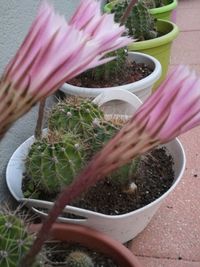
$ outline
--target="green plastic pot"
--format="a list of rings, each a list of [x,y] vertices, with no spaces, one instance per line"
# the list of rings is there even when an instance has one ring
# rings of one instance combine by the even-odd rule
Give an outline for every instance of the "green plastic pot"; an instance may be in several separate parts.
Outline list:
[[[155,18],[159,19],[168,20],[170,21],[171,20],[172,12],[177,6],[177,0],[165,0],[164,3],[165,5],[162,7],[157,8],[149,9],[150,14],[152,14]],[[109,3],[104,6],[104,11],[108,13],[110,13],[113,7],[117,1],[114,1]]]
[[[177,6],[177,0],[165,0],[164,3],[165,5],[163,7],[155,8],[148,10],[150,11],[150,15],[151,13],[155,18],[165,20],[169,20],[169,21],[171,20],[172,12]]]
[[[157,82],[154,87],[154,91],[156,89],[165,78],[167,73],[170,60],[170,58],[171,46],[173,41],[177,36],[179,32],[179,29],[176,24],[173,23],[169,21],[162,20],[158,20],[157,23],[158,30],[162,35],[162,36],[149,40],[134,42],[133,44],[129,45],[129,51],[133,51],[145,53],[154,57],[158,60],[160,61],[162,68],[162,73],[161,77]]]

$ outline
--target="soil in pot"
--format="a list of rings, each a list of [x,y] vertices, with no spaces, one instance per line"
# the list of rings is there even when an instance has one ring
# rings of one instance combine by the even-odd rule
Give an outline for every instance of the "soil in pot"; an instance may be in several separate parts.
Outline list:
[[[84,73],[73,79],[69,81],[68,82],[68,83],[79,87],[94,88],[102,88],[118,86],[129,84],[140,80],[150,75],[153,71],[152,67],[148,66],[147,64],[141,63],[137,63],[134,61],[128,61],[123,67],[120,72],[117,72],[117,75],[113,74],[108,76],[110,77],[106,79],[96,79],[94,76],[88,75]]]
[[[157,148],[141,157],[134,176],[130,178],[129,182],[137,186],[135,190],[128,192],[124,189],[121,183],[108,178],[99,182],[71,204],[71,205],[101,213],[111,215],[118,215],[127,213],[143,207],[155,200],[165,193],[171,186],[174,180],[173,161],[172,157],[167,153],[166,149],[162,147],[163,148]],[[40,199],[52,201],[57,197],[54,195],[48,195],[43,192],[40,192]],[[25,176],[23,180],[23,187],[29,182],[29,178]],[[67,214],[67,217],[76,218],[74,215]]]

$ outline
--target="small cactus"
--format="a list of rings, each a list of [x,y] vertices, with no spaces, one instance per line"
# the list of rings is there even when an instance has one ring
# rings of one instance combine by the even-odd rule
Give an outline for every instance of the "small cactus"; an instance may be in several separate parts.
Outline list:
[[[155,20],[149,12],[146,6],[145,6],[141,1],[134,5],[134,6],[125,24],[128,30],[129,35],[134,36],[135,39],[142,41],[142,40],[146,40],[156,38],[158,34],[157,31],[156,27]],[[115,21],[119,22],[128,5],[129,2],[130,1],[126,0],[122,2],[121,1],[114,5],[112,11],[115,15]]]
[[[123,71],[125,63],[126,63],[128,55],[127,49],[122,48],[122,49],[117,50],[108,54],[107,56],[110,57],[115,57],[117,58],[101,66],[99,66],[90,70],[86,72],[82,75],[79,77],[90,77],[94,79],[96,81],[102,80],[106,81],[110,80],[111,77],[115,78],[119,76],[119,74]]]
[[[155,8],[162,7],[164,5],[162,0],[141,0],[141,1],[147,8],[152,9],[150,8]]]
[[[72,98],[68,98],[64,101],[59,102],[52,110],[49,117],[48,122],[48,126],[50,130],[56,130],[66,132],[73,131],[73,133],[77,134],[77,133],[82,137],[87,137],[90,130],[93,122],[95,119],[99,119],[103,118],[103,112],[99,109],[97,105],[88,100],[84,100],[79,98],[74,98],[70,97]]]
[[[66,262],[66,266],[69,267],[94,267],[93,261],[92,260],[86,253],[79,251],[74,251],[70,253],[67,257]]]
[[[25,162],[27,180],[24,185],[25,190],[24,193],[25,197],[33,197],[37,198],[41,196],[38,195],[40,191],[55,195],[61,191],[63,187],[71,183],[73,179],[83,166],[84,164],[84,148],[81,142],[77,137],[70,134],[66,134],[60,139],[54,141],[52,137],[56,133],[51,133],[48,137],[41,140],[36,141],[31,147]]]
[[[16,267],[20,266],[20,262],[25,253],[29,250],[30,247],[34,237],[29,234],[28,235],[27,229],[25,225],[25,222],[14,214],[6,210],[7,211],[0,211],[0,266],[3,267]],[[41,266],[40,265],[39,263],[36,263],[32,266],[37,267]]]

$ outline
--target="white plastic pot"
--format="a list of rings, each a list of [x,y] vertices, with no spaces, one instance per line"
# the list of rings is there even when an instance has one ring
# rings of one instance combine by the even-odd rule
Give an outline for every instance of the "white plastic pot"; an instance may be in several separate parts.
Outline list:
[[[167,196],[178,184],[183,174],[186,162],[184,150],[179,140],[175,139],[167,144],[165,146],[174,159],[174,165],[175,177],[174,182],[170,189],[158,199],[143,208],[137,210],[123,215],[111,216],[67,205],[63,212],[71,213],[83,217],[83,219],[71,219],[64,217],[59,217],[58,221],[62,222],[79,224],[94,228],[107,234],[123,243],[137,236],[148,224],[160,205]],[[21,189],[23,173],[25,170],[24,161],[28,153],[30,147],[34,141],[34,137],[32,136],[23,143],[13,154],[8,164],[6,172],[6,179],[8,187],[11,193],[16,200],[24,202],[28,206],[32,208],[36,212],[42,216],[48,215],[37,208],[45,208],[49,210],[53,204],[52,202],[30,199],[25,199]],[[116,91],[112,90],[103,93],[96,98],[94,102],[102,106],[107,114],[112,116],[111,112],[113,105],[113,110],[117,111],[118,115],[124,115],[120,111],[120,106],[127,110],[126,116],[129,116],[138,108],[141,102],[138,98],[129,92],[125,92],[120,90]],[[116,106],[116,101],[122,101],[123,98],[124,103]]]
[[[61,91],[68,95],[73,95],[82,97],[86,98],[87,97],[94,98],[103,92],[112,89],[121,89],[126,90],[134,94],[139,97],[142,102],[148,98],[148,96],[150,96],[152,92],[152,88],[155,83],[160,77],[162,72],[161,65],[159,61],[153,57],[142,53],[136,52],[129,52],[129,58],[133,60],[137,63],[144,63],[150,66],[153,70],[153,72],[148,76],[136,82],[124,85],[116,86],[117,87],[97,88],[88,88],[75,86],[70,84],[66,83],[60,88]]]

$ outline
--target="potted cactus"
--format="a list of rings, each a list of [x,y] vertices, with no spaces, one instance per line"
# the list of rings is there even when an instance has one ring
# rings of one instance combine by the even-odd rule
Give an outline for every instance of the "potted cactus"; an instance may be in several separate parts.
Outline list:
[[[140,1],[147,6],[151,15],[157,19],[168,20],[169,22],[172,18],[172,14],[177,6],[177,0],[138,0]],[[109,13],[112,8],[113,4],[114,4],[119,1],[108,1],[108,3],[104,6],[104,10]]]
[[[22,201],[29,207],[42,216],[46,216],[48,211],[52,206],[52,202],[60,192],[64,186],[69,185],[78,172],[85,166],[90,158],[121,128],[121,124],[123,120],[122,113],[119,120],[115,117],[113,123],[105,120],[104,115],[96,105],[87,100],[81,102],[77,98],[60,102],[51,111],[48,123],[48,133],[40,140],[34,141],[33,137],[30,138],[17,149],[8,163],[7,172],[7,183],[9,188],[13,195],[17,200]],[[162,201],[174,188],[180,181],[185,164],[184,152],[179,141],[174,140],[166,146],[171,156],[179,158],[175,165],[175,174],[174,182],[166,193],[148,205],[135,211],[130,210],[124,214],[113,213],[114,208],[111,215],[77,206],[67,206],[64,211],[63,215],[59,217],[59,221],[67,223],[72,222],[91,227],[110,235],[121,242],[126,242],[134,237],[145,228]],[[135,174],[139,160],[138,158],[122,168],[112,175],[108,177],[101,190],[105,190],[105,197],[109,198],[109,192],[117,182],[116,190],[120,190],[121,194],[128,198],[132,195],[135,199],[135,189],[137,192],[137,186],[131,179]],[[114,109],[110,106],[106,106],[112,99],[110,96],[110,90],[99,96],[94,101],[100,105],[104,105],[111,113]],[[134,103],[135,96],[129,92],[122,91],[118,99],[123,99],[130,103]],[[140,102],[136,102],[135,111],[140,104]],[[128,110],[132,115],[132,110],[126,109],[126,116]],[[114,100],[117,93],[113,92]],[[15,172],[15,179],[13,179],[13,172]],[[108,116],[113,118],[113,114]],[[111,185],[107,188],[107,183]]]
[[[169,21],[161,20],[159,19],[156,21],[149,12],[146,6],[139,0],[134,6],[125,23],[125,24],[128,29],[129,34],[134,36],[138,41],[132,43],[129,47],[129,51],[135,51],[145,53],[154,57],[161,63],[162,69],[162,74],[160,78],[157,82],[154,88],[157,88],[159,84],[163,81],[166,76],[168,69],[170,57],[170,53],[171,47],[173,41],[177,36],[179,31],[177,25]],[[115,3],[110,11],[110,12],[115,13],[115,20],[119,21],[122,16],[129,5],[129,0],[122,1],[116,2]]]
[[[158,60],[151,56],[142,53],[134,52],[129,52],[127,53],[126,49],[120,49],[109,55],[114,57],[115,55],[116,59],[103,65],[90,70],[84,73],[72,80],[64,84],[60,89],[63,92],[68,95],[73,95],[77,96],[94,98],[103,92],[107,90],[115,90],[122,89],[130,92],[135,94],[141,101],[145,101],[152,93],[152,88],[155,83],[161,75],[161,66]]]
[[[97,253],[100,259],[106,262],[114,262],[118,266],[137,267],[141,267],[141,265],[133,254],[125,246],[105,235],[99,232],[86,227],[67,224],[54,224],[50,234],[49,240],[54,241],[54,247],[50,249],[48,242],[41,252],[32,266],[35,267],[56,266],[49,256],[49,254],[57,255],[57,259],[62,256],[63,260],[58,263],[70,267],[93,267],[99,262],[97,257],[93,259],[88,253]],[[26,220],[23,215],[22,215],[6,210],[0,211],[0,220],[1,224],[0,231],[1,236],[0,245],[0,266],[5,267],[16,267],[21,266],[21,261],[30,248],[35,235],[42,225],[38,224],[27,224]],[[69,247],[70,245],[74,248],[66,251],[64,258],[59,251],[56,251],[56,244],[60,242],[65,242]],[[77,247],[77,244],[82,245],[81,249]],[[87,253],[83,250],[87,249]]]

